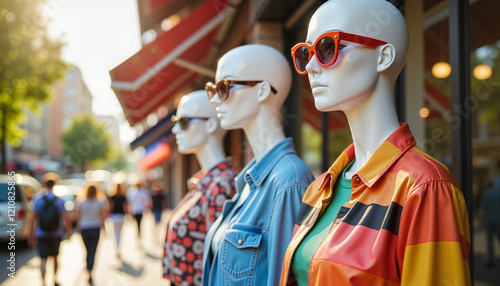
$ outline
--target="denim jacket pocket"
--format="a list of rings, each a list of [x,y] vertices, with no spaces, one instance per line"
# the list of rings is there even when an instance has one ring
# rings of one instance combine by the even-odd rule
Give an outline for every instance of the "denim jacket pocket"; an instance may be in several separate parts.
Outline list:
[[[221,269],[235,279],[254,273],[260,244],[262,240],[262,233],[257,231],[261,229],[254,227],[242,227],[243,229],[240,228],[228,230],[225,234],[221,245],[222,250]]]

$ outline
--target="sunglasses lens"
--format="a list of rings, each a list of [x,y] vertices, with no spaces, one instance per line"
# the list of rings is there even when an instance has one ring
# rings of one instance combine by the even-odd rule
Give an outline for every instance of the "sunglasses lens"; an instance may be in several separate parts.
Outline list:
[[[222,81],[217,84],[217,92],[222,102],[228,98],[228,85],[226,82]]]
[[[189,118],[185,117],[183,117],[179,119],[180,126],[182,130],[184,130],[188,128],[189,124]]]
[[[332,65],[335,58],[336,49],[336,45],[334,39],[331,37],[324,37],[317,43],[316,48],[316,55],[319,62],[324,65]]]
[[[297,49],[295,53],[295,62],[297,70],[301,72],[305,72],[306,70],[306,66],[308,63],[310,58],[309,51],[306,47],[302,46]]]

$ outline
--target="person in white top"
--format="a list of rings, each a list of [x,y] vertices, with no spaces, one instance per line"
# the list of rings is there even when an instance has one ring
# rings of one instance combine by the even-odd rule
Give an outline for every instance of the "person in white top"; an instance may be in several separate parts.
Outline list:
[[[86,261],[90,284],[92,281],[91,273],[94,265],[96,251],[100,235],[100,230],[103,225],[104,220],[106,216],[106,208],[105,204],[97,199],[97,188],[96,183],[89,183],[86,188],[86,199],[82,202],[77,202],[75,215],[77,222],[76,231],[81,233],[81,236],[87,251]]]
[[[127,191],[126,196],[128,204],[128,211],[130,215],[134,217],[137,223],[138,235],[140,239],[140,227],[142,219],[143,214],[146,210],[150,210],[152,206],[152,201],[150,193],[144,188],[143,180],[139,180]]]

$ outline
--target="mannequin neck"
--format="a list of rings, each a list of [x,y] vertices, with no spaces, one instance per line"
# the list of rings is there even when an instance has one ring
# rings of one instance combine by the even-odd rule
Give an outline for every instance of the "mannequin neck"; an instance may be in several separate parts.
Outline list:
[[[243,128],[253,152],[255,160],[258,161],[270,150],[278,143],[285,139],[284,133],[280,117],[280,112],[277,110],[271,110],[267,109],[263,106],[258,116],[247,126]]]
[[[226,156],[223,147],[222,141],[215,138],[209,137],[207,143],[203,145],[203,147],[197,152],[195,154],[200,165],[203,170],[208,171],[220,163],[226,160]]]
[[[353,109],[345,112],[348,120],[353,140],[355,151],[356,161],[346,173],[346,177],[349,178],[355,173],[367,162],[370,157],[392,133],[400,127],[394,104],[393,84],[385,83],[381,81],[365,101],[362,102]]]

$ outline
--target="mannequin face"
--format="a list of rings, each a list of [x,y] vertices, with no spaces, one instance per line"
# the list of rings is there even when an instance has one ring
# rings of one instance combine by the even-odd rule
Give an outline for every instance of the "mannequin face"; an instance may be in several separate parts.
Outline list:
[[[315,54],[311,59],[306,67],[315,103],[317,109],[324,112],[340,110],[341,111],[350,111],[365,101],[376,87],[379,74],[377,67],[377,63],[380,47],[372,48],[346,41],[340,41],[338,57],[333,65],[326,67],[319,65]],[[310,20],[306,42],[313,43],[326,32],[333,31],[353,32],[360,24],[354,21],[356,9],[360,9],[364,7],[354,5],[347,0],[340,3],[336,2],[325,4],[318,9]]]
[[[227,130],[244,128],[246,126],[258,115],[259,107],[260,105],[257,98],[257,94],[259,89],[259,84],[252,86],[235,84],[230,86],[228,98],[224,101],[221,100],[218,95],[214,96],[213,103],[217,104],[217,115],[221,122],[221,126]],[[226,61],[219,64],[216,77],[216,82],[222,79],[235,80],[260,80],[262,79],[246,78],[238,71],[239,64],[234,62]],[[250,60],[244,57],[240,60],[242,61]]]
[[[181,128],[180,123],[175,124],[172,130],[175,136],[178,149],[181,154],[191,154],[199,152],[204,145],[205,145],[210,134],[207,131],[207,120],[201,119],[190,119],[187,128],[183,129]],[[207,105],[206,99],[203,103],[199,97],[190,97],[184,96],[179,104],[176,115],[178,118],[203,117],[210,117],[210,115],[203,111],[204,107],[203,104]],[[202,91],[202,96],[206,97],[205,93]]]

